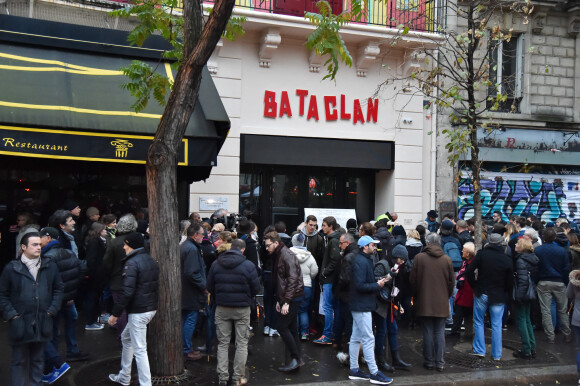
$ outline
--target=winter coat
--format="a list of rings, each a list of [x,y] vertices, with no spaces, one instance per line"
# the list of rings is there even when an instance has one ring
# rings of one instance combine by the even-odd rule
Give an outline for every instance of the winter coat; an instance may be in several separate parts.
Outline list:
[[[207,279],[207,290],[215,297],[217,305],[228,307],[250,307],[254,298],[261,289],[260,280],[254,265],[238,250],[231,249],[222,253],[212,265],[209,271]]]
[[[375,281],[376,281],[390,273],[391,279],[383,285],[390,295],[394,284],[395,279],[398,275],[392,271],[387,259],[381,259],[380,261],[374,264],[373,272]],[[388,310],[391,304],[391,301],[385,302],[377,295],[377,299],[375,312],[381,316],[386,319]]]
[[[312,233],[308,234],[305,226],[300,229],[300,231],[293,232],[292,237],[298,233],[304,234],[306,238],[305,245],[308,251],[312,254],[316,261],[318,267],[321,267],[325,249],[324,239],[315,229]]]
[[[334,275],[337,274],[336,269],[335,269],[340,259],[340,252],[339,241],[341,234],[337,231],[336,231],[327,236],[327,245],[324,254],[321,270],[320,283],[323,284],[329,284],[333,283]]]
[[[213,244],[209,239],[204,238],[198,246],[201,252],[202,257],[204,264],[206,277],[207,277],[207,273],[212,264],[215,260],[217,258],[217,254],[216,249]]]
[[[460,270],[457,272],[456,283],[463,282],[463,286],[457,290],[457,295],[455,295],[455,303],[460,306],[464,307],[473,308],[473,288],[471,288],[471,285],[465,276],[465,272],[468,266],[473,262],[473,258],[469,260],[464,260]]]
[[[359,250],[358,254],[354,256],[352,263],[352,273],[350,287],[350,298],[349,300],[350,310],[356,312],[371,312],[376,310],[377,306],[377,295],[380,289],[379,285],[375,279],[372,258],[371,256]]]
[[[106,271],[103,264],[103,259],[106,252],[107,242],[99,237],[90,239],[87,243],[85,259],[87,263],[87,267],[89,279],[89,285],[93,288],[102,288],[105,286],[107,278]]]
[[[569,275],[569,282],[567,286],[566,294],[569,299],[574,301],[574,309],[571,324],[576,327],[580,327],[580,270],[572,270]]]
[[[539,258],[540,262],[535,279],[536,283],[540,281],[561,282],[567,285],[569,279],[570,263],[566,249],[565,249],[554,242],[545,244],[535,249],[535,255]]]
[[[427,225],[427,229],[430,231],[428,232],[437,232],[440,226],[440,224],[435,220],[436,221],[431,221],[428,216],[425,220],[428,226]]]
[[[497,245],[489,244],[481,250],[478,251],[473,261],[466,270],[466,276],[474,291],[474,295],[478,297],[484,294],[488,295],[488,304],[505,304],[512,292],[513,282],[513,266],[511,258],[505,253],[506,245]],[[475,271],[477,269],[477,279]]]
[[[147,312],[157,310],[158,304],[159,267],[157,262],[148,254],[145,251],[143,247],[132,251],[125,259],[122,277],[123,281],[120,300],[114,305],[112,314],[117,317],[121,315],[124,308],[128,314],[146,313]]]
[[[412,264],[416,255],[422,251],[424,247],[422,242],[419,240],[412,238],[410,238],[406,241],[405,246],[406,247],[408,254],[408,261]]]
[[[570,257],[571,269],[574,270],[580,269],[580,246],[574,245],[570,247],[569,251],[570,253]]]
[[[126,254],[123,248],[126,237],[129,233],[118,233],[114,239],[109,244],[103,258],[103,265],[109,274],[109,286],[112,291],[120,291],[123,286],[123,276],[122,278],[125,257],[126,259]]]
[[[518,255],[516,262],[516,270],[515,275],[517,282],[517,286],[516,301],[526,301],[529,299],[525,299],[528,289],[530,281],[529,281],[528,277],[530,274],[532,278],[539,265],[539,259],[534,253],[526,252]]]
[[[423,251],[415,256],[410,276],[410,281],[414,294],[414,301],[417,316],[436,317],[449,317],[449,298],[452,294],[455,283],[455,277],[452,262],[449,256],[445,255],[440,245],[434,244],[428,244]]]
[[[314,258],[310,252],[305,248],[292,247],[290,249],[296,256],[300,265],[303,281],[305,287],[312,287],[312,282],[318,273],[318,266]]]
[[[189,311],[198,311],[204,307],[207,303],[205,295],[206,285],[206,269],[200,247],[190,236],[180,247],[181,272],[182,292],[182,310]]]
[[[259,262],[260,261],[259,248],[260,248],[258,242],[250,235],[245,234],[240,238],[245,241],[246,245],[245,252],[244,250],[244,255],[248,260],[254,264],[256,272],[260,273],[261,268]]]
[[[474,239],[470,233],[466,230],[465,230],[458,234],[458,238],[462,246],[466,243],[469,242],[474,242]]]
[[[280,303],[290,303],[295,299],[301,297],[304,293],[304,285],[300,265],[295,254],[282,243],[282,247],[279,251],[279,255],[277,259],[276,279],[277,287],[277,298]]]
[[[290,248],[294,245],[292,245],[291,236],[285,233],[279,233],[279,236],[282,242],[289,248]]]
[[[358,253],[359,249],[356,243],[350,243],[345,249],[342,254],[342,256],[336,269],[340,272],[335,278],[332,289],[334,296],[338,297],[343,303],[349,303],[350,293],[350,284],[352,276],[352,262],[354,258]]]
[[[378,250],[379,260],[384,258],[390,259],[392,251],[393,246],[394,238],[385,226],[377,229],[375,233],[373,238],[374,238],[380,241],[380,243],[378,246]]]
[[[9,335],[11,344],[24,344],[34,342],[46,342],[52,340],[53,324],[53,317],[59,312],[62,302],[63,284],[56,264],[49,259],[42,258],[36,281],[30,273],[28,269],[20,259],[10,261],[4,269],[0,278],[0,307],[4,319],[10,321]],[[18,314],[18,318],[12,319]]]
[[[87,271],[86,266],[86,261],[78,259],[74,253],[71,250],[63,248],[59,241],[60,240],[54,240],[41,249],[41,257],[51,259],[57,266],[64,286],[63,289],[62,300],[65,302],[75,299],[82,279],[84,275]]]

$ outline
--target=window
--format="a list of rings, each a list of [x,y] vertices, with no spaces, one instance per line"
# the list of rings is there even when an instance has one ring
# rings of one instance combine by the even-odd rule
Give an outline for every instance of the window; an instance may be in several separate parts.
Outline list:
[[[490,62],[490,80],[492,83],[488,90],[488,95],[493,98],[498,94],[507,96],[507,100],[501,103],[497,111],[504,112],[520,112],[520,103],[522,98],[524,47],[524,34],[512,37],[509,41],[502,41],[498,43],[495,40],[490,48],[489,64]],[[495,101],[488,101],[488,107],[492,107]]]

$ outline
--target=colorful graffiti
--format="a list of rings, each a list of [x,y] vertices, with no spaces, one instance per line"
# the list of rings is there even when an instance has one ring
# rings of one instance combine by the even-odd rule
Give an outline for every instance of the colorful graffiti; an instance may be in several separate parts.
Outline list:
[[[513,179],[498,172],[495,176],[491,175],[486,176],[481,182],[482,217],[490,219],[494,211],[500,211],[504,220],[507,221],[511,215],[520,215],[525,212],[538,216],[543,221],[552,221],[563,213],[571,220],[580,221],[580,215],[578,211],[580,204],[580,178],[568,179],[564,180],[560,178],[542,178],[538,180],[529,180]],[[459,181],[458,192],[458,217],[463,218],[471,218],[473,214],[473,185],[470,179],[464,178]]]

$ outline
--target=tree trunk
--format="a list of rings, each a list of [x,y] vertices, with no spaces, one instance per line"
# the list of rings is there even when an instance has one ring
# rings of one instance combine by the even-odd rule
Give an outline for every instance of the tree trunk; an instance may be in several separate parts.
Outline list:
[[[152,374],[157,377],[181,375],[184,370],[182,340],[181,313],[181,270],[178,240],[178,212],[176,175],[177,169],[177,155],[188,123],[197,101],[202,70],[218,42],[229,20],[234,4],[234,0],[219,0],[215,2],[213,11],[200,33],[202,16],[201,4],[194,0],[186,0],[183,5],[184,9],[184,58],[176,76],[173,88],[159,125],[153,142],[149,149],[146,167],[151,244],[151,254],[159,263],[160,268],[159,287],[159,305],[156,316],[151,323],[151,329],[149,356]]]

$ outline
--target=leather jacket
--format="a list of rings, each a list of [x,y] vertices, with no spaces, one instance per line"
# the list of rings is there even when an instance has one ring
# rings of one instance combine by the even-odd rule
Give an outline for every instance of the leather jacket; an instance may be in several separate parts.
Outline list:
[[[276,271],[277,277],[277,292],[279,303],[289,303],[304,294],[304,287],[301,269],[299,262],[295,254],[284,245],[280,250],[280,254],[277,260],[277,267]]]

